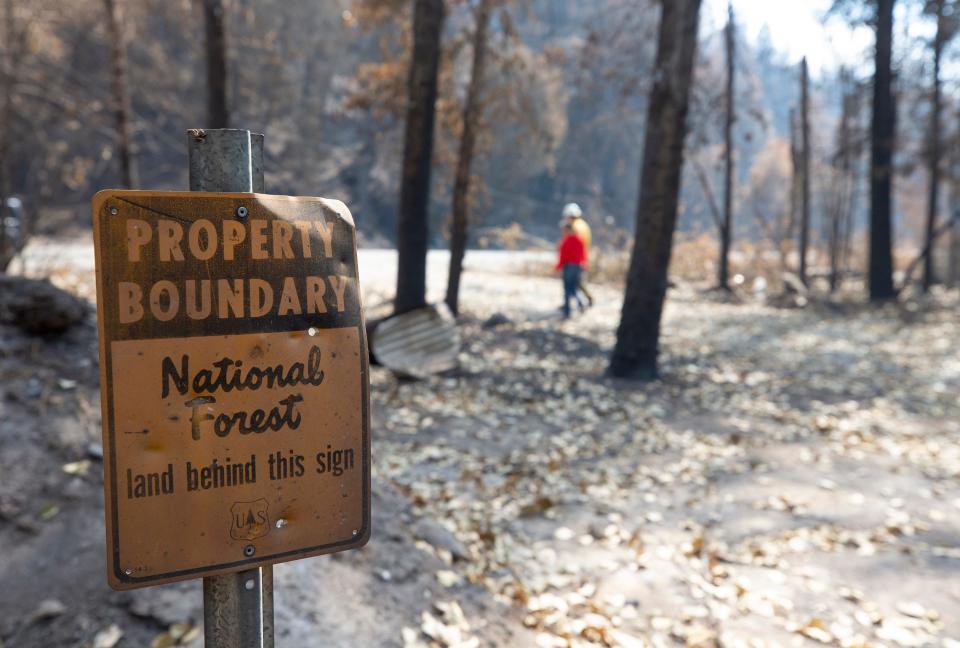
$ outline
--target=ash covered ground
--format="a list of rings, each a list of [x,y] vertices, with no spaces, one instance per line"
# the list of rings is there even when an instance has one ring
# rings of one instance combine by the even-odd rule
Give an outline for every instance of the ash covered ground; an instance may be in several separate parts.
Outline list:
[[[756,302],[726,303],[685,284],[671,290],[664,324],[662,381],[639,386],[602,376],[619,315],[619,288],[596,286],[597,306],[567,322],[559,320],[560,282],[540,272],[551,255],[502,252],[469,253],[464,281],[461,368],[420,382],[399,381],[383,368],[372,374],[373,539],[362,551],[275,566],[277,646],[709,646],[713,645],[960,646],[960,310],[955,298],[941,297],[914,307],[816,306],[785,311]],[[0,580],[0,639],[4,647],[201,645],[200,581],[123,593],[110,591],[105,583],[96,326],[92,316],[60,338],[29,337],[10,327],[0,330]],[[55,283],[93,301],[92,245],[85,237],[33,242],[15,271],[52,277]],[[365,250],[359,255],[365,302],[375,312],[391,295],[396,257],[388,251]],[[430,254],[430,297],[440,300],[445,283],[445,254]],[[493,327],[483,325],[496,312],[510,320]]]

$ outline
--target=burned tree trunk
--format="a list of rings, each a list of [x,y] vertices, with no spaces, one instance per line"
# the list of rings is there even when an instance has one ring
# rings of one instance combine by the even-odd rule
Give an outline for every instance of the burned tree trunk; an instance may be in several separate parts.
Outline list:
[[[228,128],[230,120],[227,98],[227,50],[224,9],[222,0],[204,0],[203,5],[204,12],[207,77],[207,94],[208,128],[217,129]]]
[[[953,201],[953,209],[949,247],[949,258],[947,280],[949,287],[954,288],[960,286],[960,202]],[[953,190],[957,200],[960,200],[960,190]]]
[[[837,146],[833,161],[833,171],[832,192],[829,213],[829,230],[828,234],[830,271],[829,282],[831,294],[839,287],[842,270],[846,261],[846,251],[849,241],[854,192],[853,171],[853,125],[856,101],[855,90],[850,88],[851,84],[850,76],[846,69],[841,68],[840,77],[840,84],[843,91],[841,117],[837,133]]]
[[[928,170],[929,180],[925,244],[930,250],[924,259],[922,283],[922,292],[928,292],[935,280],[935,246],[932,233],[936,230],[940,180],[941,149],[939,140],[940,134],[941,102],[941,82],[940,78],[941,58],[946,36],[945,29],[944,0],[936,0],[935,5],[937,28],[933,43],[933,70],[930,121],[928,137]]]
[[[953,147],[951,147],[950,160],[949,186],[950,198],[949,202],[950,206],[949,215],[951,219],[951,228],[949,242],[949,257],[947,271],[947,283],[950,288],[960,287],[960,145],[960,132],[954,135]]]
[[[487,33],[494,0],[481,0],[475,15],[476,23],[473,44],[473,56],[471,76],[464,107],[462,129],[452,201],[452,219],[450,249],[450,260],[446,298],[447,305],[454,315],[458,315],[460,281],[468,234],[468,220],[471,168],[480,118],[481,102],[487,45]]]
[[[801,209],[799,251],[799,279],[806,287],[808,283],[807,276],[807,257],[809,241],[810,217],[810,139],[809,116],[809,80],[807,60],[805,56],[801,63],[801,136],[802,140],[801,163]]]
[[[792,248],[793,239],[795,230],[800,197],[800,176],[801,170],[800,145],[798,141],[797,126],[798,121],[795,108],[791,108],[789,112],[791,179],[789,198],[789,211],[784,238],[780,241],[781,257],[781,270],[785,273],[789,270],[788,255]]]
[[[3,95],[2,114],[0,114],[0,271],[4,271],[10,259],[8,252],[8,235],[5,218],[7,211],[6,205],[12,191],[10,155],[11,144],[13,111],[14,60],[15,34],[13,8],[13,0],[4,0],[4,48],[2,85]]]
[[[728,21],[725,31],[727,78],[727,83],[725,100],[726,106],[724,137],[724,163],[725,161],[723,219],[720,231],[720,256],[718,270],[718,288],[729,291],[729,257],[732,239],[732,206],[733,184],[733,127],[735,119],[734,107],[735,77],[735,47],[734,16],[732,2],[728,6]]]
[[[846,162],[848,166],[848,198],[841,233],[840,255],[841,259],[841,265],[844,270],[849,270],[853,254],[852,247],[856,217],[858,189],[861,185],[860,170],[860,162],[863,151],[860,121],[861,105],[861,92],[856,82],[851,79],[851,85],[848,97],[850,103],[849,110],[850,111],[847,140]]]
[[[117,152],[119,161],[121,181],[124,187],[131,188],[139,184],[135,158],[133,152],[131,116],[132,111],[127,74],[127,60],[126,47],[122,25],[122,19],[115,0],[104,0],[110,46],[112,85],[112,98],[115,120]]]
[[[428,248],[430,184],[438,68],[444,9],[443,0],[415,0],[413,20],[413,47],[408,84],[408,95],[397,242],[398,256],[398,277],[394,309],[398,315],[418,308],[426,304],[426,260]]]
[[[892,91],[892,52],[894,0],[877,0],[875,68],[873,91],[873,112],[871,120],[870,218],[869,294],[872,302],[895,298],[896,294],[893,283],[892,228],[891,210],[892,206],[893,155],[895,131],[894,97]]]
[[[617,339],[608,370],[612,376],[645,380],[656,379],[659,331],[668,278],[668,271],[677,216],[690,90],[701,0],[671,0],[662,4],[653,86],[650,92],[633,251],[631,257]]]

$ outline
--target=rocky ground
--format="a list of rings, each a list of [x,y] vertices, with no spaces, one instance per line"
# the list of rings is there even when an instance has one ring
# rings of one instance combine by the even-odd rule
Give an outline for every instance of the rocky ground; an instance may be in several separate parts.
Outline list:
[[[373,371],[374,533],[362,551],[276,566],[277,646],[703,646],[717,645],[960,646],[960,402],[960,309],[949,295],[914,307],[813,306],[785,311],[754,302],[724,303],[684,285],[672,290],[666,315],[662,382],[637,386],[602,377],[619,309],[617,289],[599,287],[597,307],[566,323],[558,319],[559,282],[534,271],[542,257],[490,253],[467,256],[460,370],[428,381],[402,383],[381,368]],[[116,594],[106,587],[104,576],[96,335],[92,318],[57,340],[27,337],[11,329],[0,330],[0,531],[0,641],[6,647],[199,645],[200,591],[196,582]],[[81,296],[92,297],[89,240],[35,246],[19,271],[49,275]],[[361,253],[365,300],[373,307],[389,298],[394,270],[390,252]],[[445,259],[431,256],[431,295],[442,295]],[[483,325],[496,312],[510,320],[493,328]]]

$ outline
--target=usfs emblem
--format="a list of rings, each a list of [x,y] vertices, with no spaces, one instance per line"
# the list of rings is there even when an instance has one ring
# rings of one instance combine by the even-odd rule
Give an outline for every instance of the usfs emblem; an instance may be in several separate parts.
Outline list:
[[[266,535],[270,529],[270,523],[268,513],[268,504],[266,499],[262,498],[251,502],[238,502],[233,504],[231,508],[232,522],[230,533],[231,537],[236,540],[252,540]]]

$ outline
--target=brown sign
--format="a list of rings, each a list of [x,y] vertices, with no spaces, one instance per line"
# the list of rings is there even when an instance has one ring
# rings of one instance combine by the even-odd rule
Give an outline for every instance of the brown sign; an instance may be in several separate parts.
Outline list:
[[[343,203],[323,199],[238,193],[111,191],[98,192],[93,201],[101,369],[108,579],[112,588],[126,589],[215,574],[359,547],[370,534],[370,464],[367,351],[358,280],[354,222]]]

